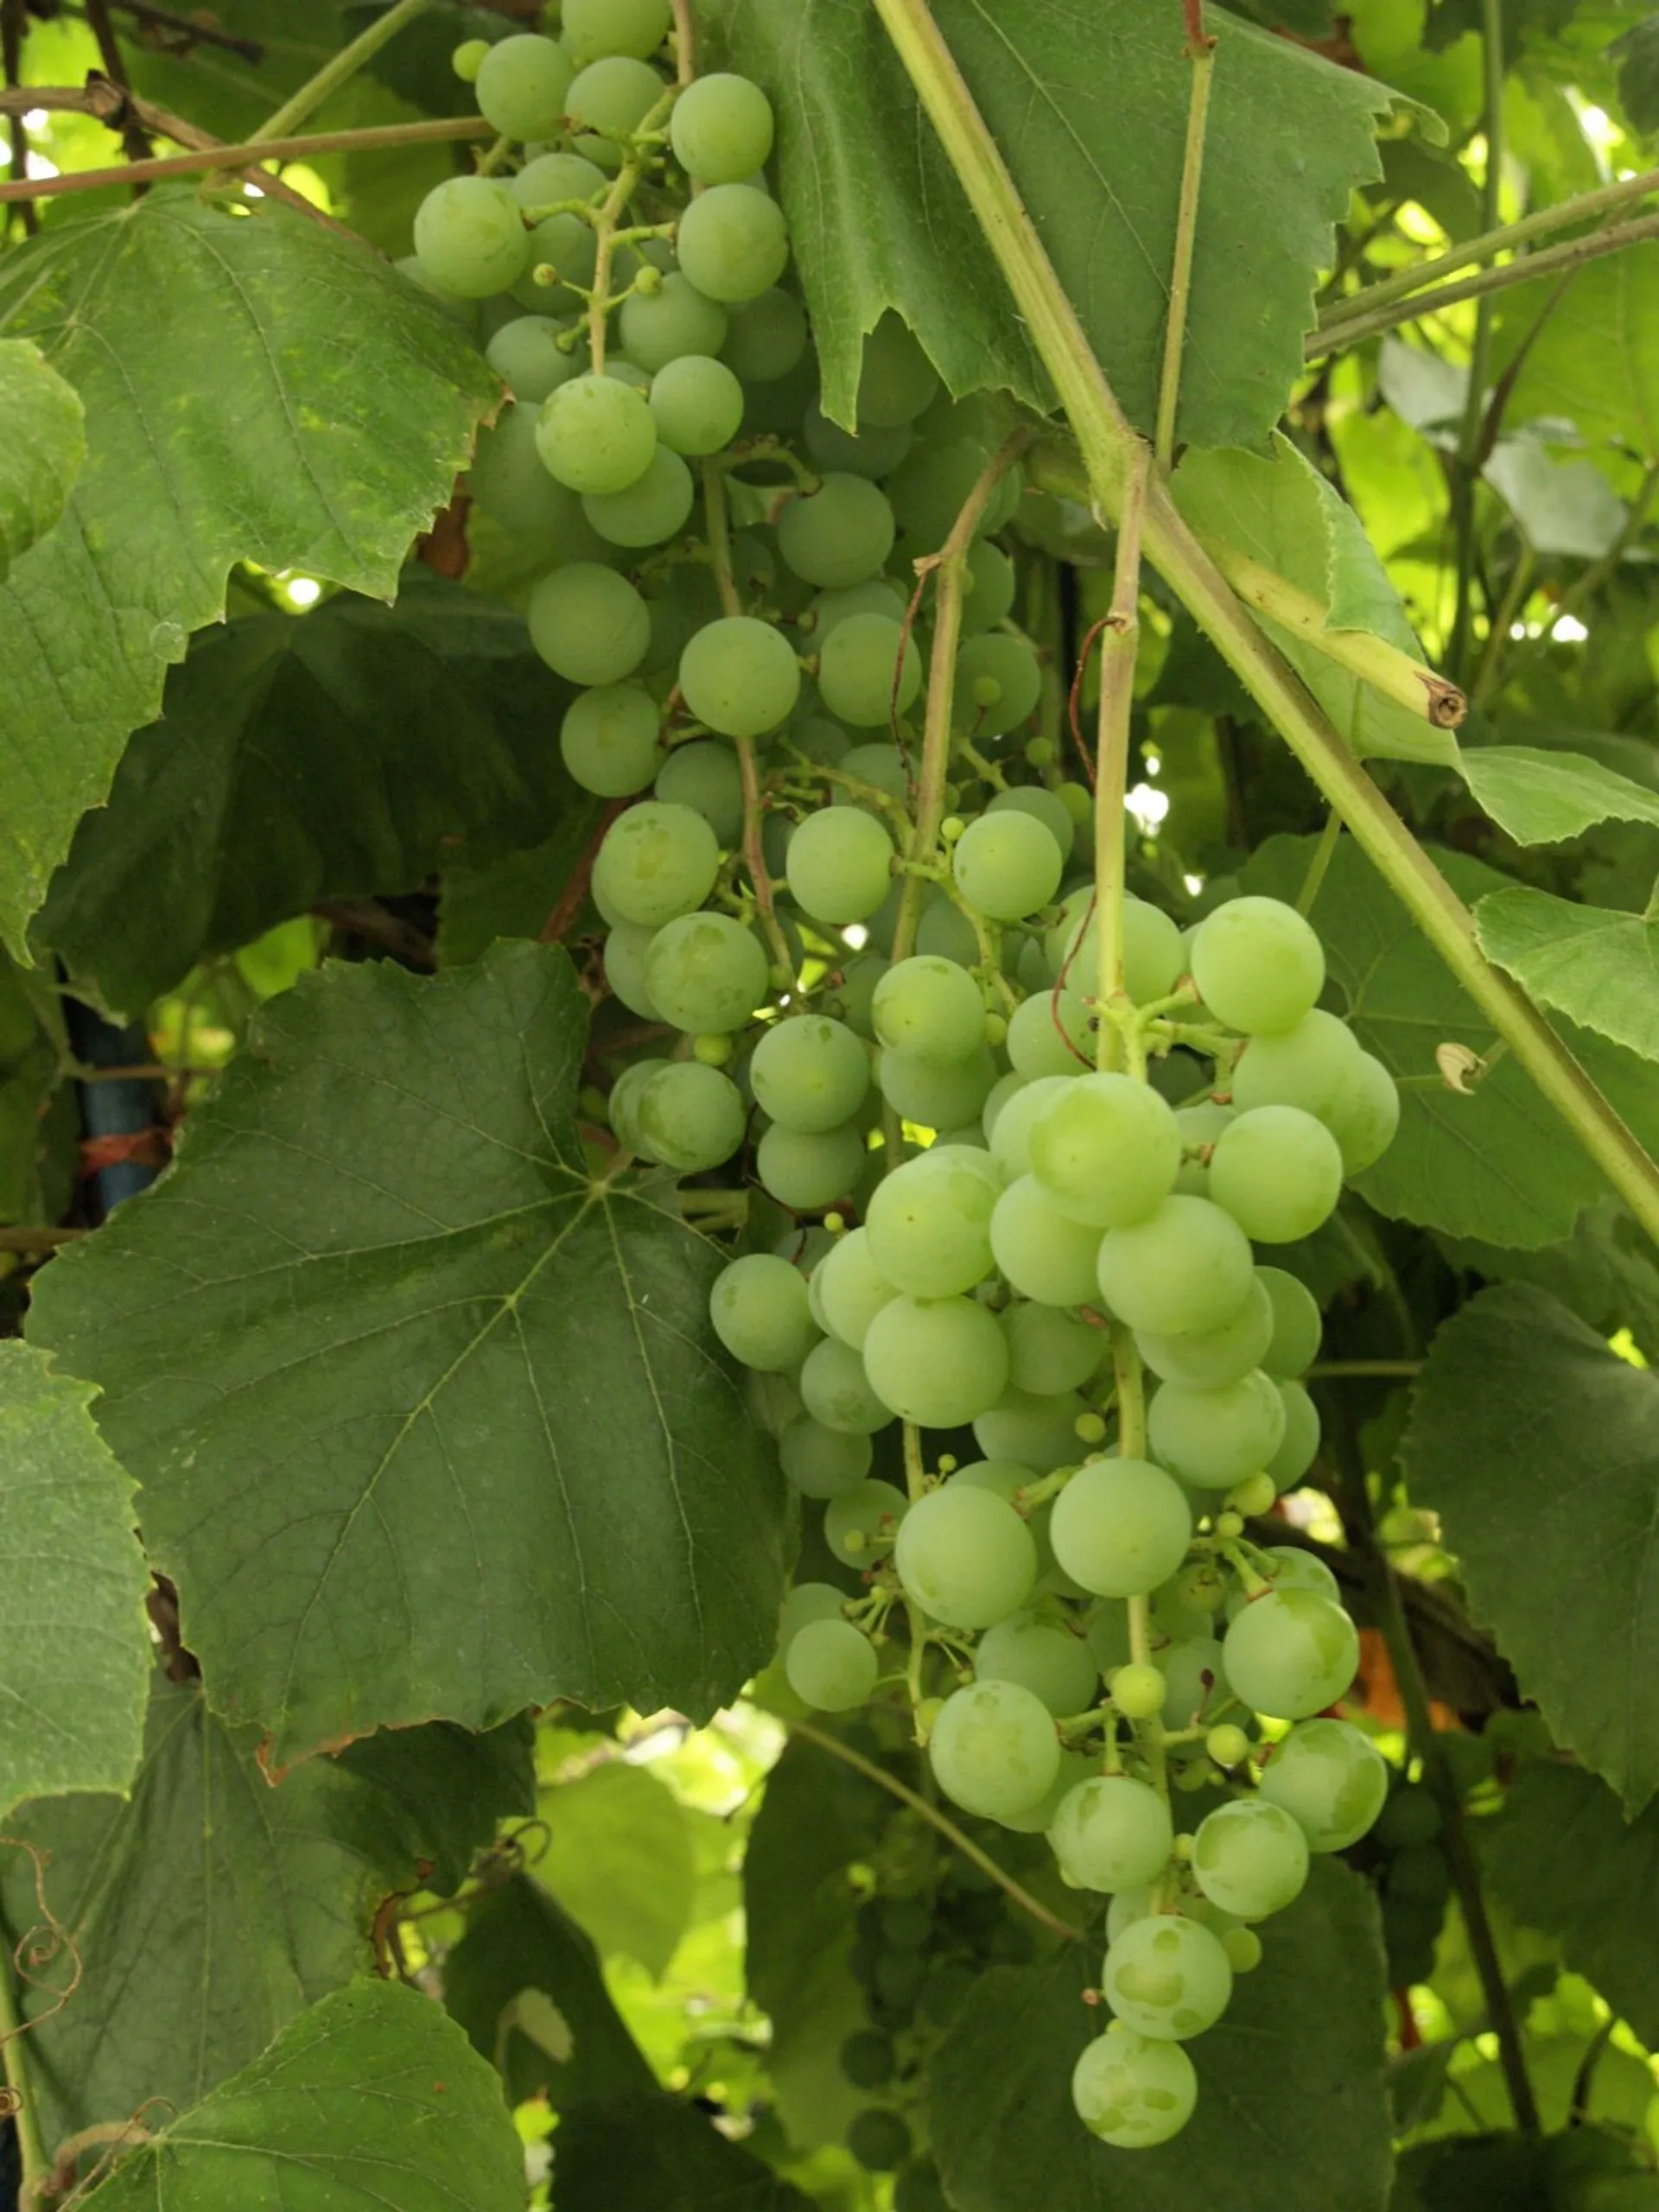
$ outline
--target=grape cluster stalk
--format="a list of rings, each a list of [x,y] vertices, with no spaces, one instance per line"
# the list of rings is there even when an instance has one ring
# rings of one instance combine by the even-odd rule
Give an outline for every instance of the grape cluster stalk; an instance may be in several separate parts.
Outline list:
[[[500,144],[421,206],[407,273],[477,331],[510,396],[480,443],[467,488],[524,574],[534,647],[575,691],[558,741],[574,780],[622,806],[594,857],[605,988],[651,1035],[608,1090],[614,1158],[691,1179],[687,1213],[742,1223],[709,1308],[803,1510],[802,1567],[784,1603],[770,1692],[791,1711],[904,1710],[940,1794],[968,1817],[1046,1841],[1065,1883],[1106,1898],[1102,2019],[1071,2084],[1080,2120],[1109,2145],[1145,2149],[1179,2133],[1198,2094],[1190,2054],[1263,1950],[1256,1928],[1300,1893],[1313,1855],[1352,1846],[1382,1810],[1389,1771],[1368,1733],[1332,1711],[1352,1686],[1358,1641],[1328,1570],[1306,1549],[1254,1543],[1246,1527],[1305,1477],[1319,1449],[1319,1416],[1302,1380],[1320,1343],[1319,1307],[1296,1273],[1257,1256],[1315,1236],[1396,1129],[1395,1084],[1330,1007],[1319,937],[1294,908],[1258,895],[1214,899],[1185,918],[1095,873],[1095,802],[1031,726],[1050,677],[1021,625],[1020,423],[996,395],[951,397],[902,320],[889,314],[866,337],[853,429],[827,416],[782,209],[767,184],[774,116],[762,88],[731,73],[694,74],[663,0],[564,0],[560,38],[518,34],[456,53]],[[861,2132],[873,2165],[895,2163],[879,2113]]]

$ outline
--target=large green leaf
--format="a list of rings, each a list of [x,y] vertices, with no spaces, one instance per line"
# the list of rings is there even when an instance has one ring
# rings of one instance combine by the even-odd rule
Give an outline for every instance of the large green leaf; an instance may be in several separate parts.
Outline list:
[[[1624,444],[1647,459],[1659,459],[1659,288],[1653,283],[1650,251],[1637,248],[1604,257],[1580,268],[1526,353],[1510,400],[1510,420],[1528,416],[1565,417],[1591,442]],[[1498,321],[1499,358],[1517,353],[1537,326],[1545,289],[1556,282],[1548,277],[1503,294]]]
[[[696,1883],[695,1856],[685,1812],[673,1793],[645,1768],[613,1759],[544,1793],[539,1808],[550,1834],[546,1848],[535,1858],[536,1877],[582,1926],[604,1954],[625,1953],[660,1980],[690,1923]]]
[[[1468,786],[1484,811],[1518,844],[1554,844],[1578,838],[1587,829],[1609,818],[1659,826],[1659,795],[1583,753],[1524,747],[1484,747],[1463,752],[1459,765]]]
[[[817,330],[828,411],[851,421],[861,336],[889,306],[904,313],[956,393],[998,385],[1044,406],[1049,389],[996,267],[874,11],[863,0],[713,0],[706,14],[734,64],[763,81],[780,110],[780,181]],[[1191,80],[1179,12],[1135,0],[1095,0],[1084,21],[1066,0],[944,0],[933,12],[1002,151],[1108,377],[1131,419],[1148,431],[1155,414]],[[1198,446],[1262,444],[1302,369],[1301,340],[1313,321],[1312,289],[1352,187],[1379,175],[1373,125],[1395,97],[1370,79],[1219,14],[1210,26],[1218,40],[1180,399],[1180,435]]]
[[[385,965],[326,968],[268,1004],[216,1099],[193,1113],[171,1174],[46,1273],[35,1300],[33,1332],[103,1389],[99,1421],[143,1487],[143,1522],[154,1559],[181,1586],[185,1633],[223,1710],[270,1727],[279,1762],[375,1728],[441,1715],[475,1727],[563,1695],[597,1710],[624,1700],[708,1717],[768,1655],[783,1577],[785,1512],[776,1469],[708,1325],[706,1299],[721,1255],[639,1190],[590,1182],[573,1118],[588,1007],[563,951],[503,943],[476,966],[422,980]]]
[[[11,563],[52,528],[61,515],[86,454],[85,412],[78,394],[47,361],[37,346],[25,340],[0,340],[0,582],[3,582]]]
[[[470,2050],[459,2030],[430,1999],[396,1982],[377,1981],[340,1991],[299,2017],[252,2064],[124,2160],[86,2202],[106,2212],[521,2212],[526,2196],[523,2152],[493,2070]]]
[[[1550,1294],[1606,1338],[1626,1328],[1649,1358],[1659,1360],[1659,1253],[1625,1207],[1611,1195],[1583,1211],[1566,1239],[1530,1251],[1501,1248],[1471,1239],[1443,1237],[1439,1240],[1450,1264],[1494,1281],[1524,1281]]]
[[[442,1967],[444,2002],[480,2053],[500,2066],[508,2093],[516,2102],[543,2094],[559,2113],[583,2105],[648,2099],[657,2089],[656,2079],[608,1993],[594,1944],[554,1899],[531,1878],[518,1874],[489,1887],[468,1909],[467,1933],[446,1955]],[[562,2054],[524,2031],[522,1997],[530,1991],[551,2002],[569,2031],[569,2049]]]
[[[1536,1003],[1557,1010],[1649,1060],[1659,1059],[1659,919],[1572,903],[1540,890],[1517,886],[1482,899],[1475,908],[1478,936],[1487,957],[1514,977]]]
[[[521,1875],[489,1891],[471,1909],[467,1933],[443,1961],[444,2000],[480,2053],[499,2063],[514,2100],[543,2095],[561,2119],[555,2142],[559,2201],[572,2206],[607,2206],[613,2212],[806,2212],[807,2200],[772,2174],[744,2146],[724,2139],[701,2110],[662,2090],[609,1996],[592,1942],[543,1890]],[[543,2020],[563,2031],[559,2041],[525,2031]]]
[[[51,1373],[42,1355],[14,1341],[0,1344],[0,1515],[10,1565],[0,1629],[0,1816],[22,1799],[75,1790],[125,1790],[140,1759],[151,1649],[144,1602],[149,1579],[133,1529],[134,1485],[117,1465],[88,1414],[89,1388]]]
[[[1659,1656],[1659,1560],[1652,1537],[1659,1510],[1659,1378],[1617,1357],[1594,1332],[1539,1290],[1511,1284],[1484,1291],[1439,1332],[1414,1391],[1402,1456],[1415,1500],[1440,1513],[1447,1546],[1459,1560],[1474,1618],[1490,1628],[1527,1694],[1542,1709],[1554,1736],[1611,1783],[1634,1814],[1659,1790],[1659,1713],[1650,1690]]]
[[[532,652],[518,613],[414,570],[393,609],[342,594],[302,619],[263,613],[202,634],[168,682],[164,717],[135,736],[118,766],[108,805],[86,816],[33,932],[113,1006],[135,1012],[177,982],[200,957],[238,948],[318,899],[410,891],[441,865],[480,866],[503,848],[534,843],[569,814],[582,834],[598,808],[563,772],[554,737],[569,694]]]
[[[34,339],[86,405],[88,457],[63,519],[14,567],[0,594],[0,661],[9,677],[0,710],[0,772],[9,796],[0,833],[0,934],[16,948],[82,812],[103,801],[126,736],[159,711],[166,665],[182,658],[189,632],[224,613],[226,574],[239,558],[278,569],[298,564],[359,590],[390,598],[411,538],[445,500],[477,421],[499,387],[442,309],[359,245],[270,200],[221,207],[188,190],[158,190],[130,207],[50,228],[7,257],[0,279],[0,333]]]
[[[60,1000],[45,977],[18,967],[0,951],[0,1224],[55,1222],[67,1209],[77,1166],[79,1128],[73,1090],[62,1081],[68,1051]]]
[[[933,2143],[951,2202],[962,2212],[1006,2212],[1035,2204],[1050,2212],[1189,2212],[1198,2203],[1227,2207],[1227,2212],[1284,2212],[1289,2175],[1296,2212],[1382,2212],[1389,2196],[1390,2155],[1382,2032],[1382,1963],[1370,1892],[1345,1867],[1320,1859],[1298,1902],[1262,1927],[1262,1962],[1237,1983],[1224,2019],[1191,2048],[1200,2086],[1195,2118],[1169,2146],[1131,2155],[1101,2145],[1077,2123],[1069,2092],[1072,2067],[1102,2022],[1080,1999],[1099,1974],[1098,1956],[1072,1945],[1044,1967],[993,1969],[963,2003],[934,2063],[931,2112]]]
[[[1567,1234],[1580,1209],[1605,1196],[1606,1185],[1511,1054],[1502,1056],[1470,1093],[1456,1092],[1438,1079],[1434,1052],[1442,1042],[1459,1043],[1484,1056],[1497,1042],[1494,1032],[1360,850],[1346,837],[1339,844],[1313,911],[1338,1001],[1364,1045],[1406,1081],[1399,1134],[1381,1162],[1358,1179],[1362,1194],[1380,1211],[1446,1233],[1517,1249],[1550,1244]],[[1659,1093],[1645,1063],[1565,1022],[1562,1037],[1646,1143],[1659,1142]],[[1247,889],[1294,899],[1306,874],[1314,841],[1275,837],[1257,850],[1242,874]],[[1439,852],[1435,861],[1465,899],[1504,889],[1511,880],[1463,855]]]
[[[154,2094],[183,2110],[250,2060],[304,2007],[371,1966],[370,1918],[385,1892],[413,1885],[429,1864],[451,1887],[503,1815],[527,1812],[531,1800],[525,1733],[518,1723],[482,1739],[435,1725],[356,1746],[343,1759],[312,1761],[273,1789],[258,1760],[258,1731],[230,1729],[207,1710],[198,1685],[156,1679],[143,1761],[129,1800],[96,1794],[26,1805],[8,1828],[48,1856],[45,1896],[82,1962],[73,2000],[57,2010],[54,1990],[67,1979],[67,1955],[22,1995],[31,2063],[50,2139],[130,2115]],[[0,1907],[12,1942],[41,1921],[31,1866],[14,1850],[0,1864]]]
[[[1591,1774],[1564,1764],[1535,1760],[1521,1767],[1499,1815],[1479,1825],[1482,1866],[1486,1880],[1508,1912],[1524,1923],[1558,1938],[1569,1965],[1592,1982],[1649,2047],[1659,2042],[1659,1928],[1650,1907],[1659,1879],[1659,1807],[1629,1823],[1613,1791]]]
[[[1355,512],[1287,439],[1276,435],[1269,458],[1241,452],[1193,453],[1187,456],[1174,480],[1174,496],[1185,517],[1200,533],[1221,540],[1286,578],[1327,610],[1331,629],[1374,633],[1417,661],[1422,658],[1402,603]],[[1281,623],[1258,617],[1352,748],[1361,755],[1453,764],[1459,753],[1454,737],[1346,671]]]
[[[891,1815],[892,1800],[857,1772],[805,1740],[796,1739],[771,1770],[742,1868],[749,1994],[772,2022],[768,2070],[790,2137],[805,2145],[839,2141],[868,2097],[850,2082],[838,2060],[843,2039],[868,2024],[867,1993],[851,1974],[849,1960],[859,1897],[846,1870],[870,1859]]]

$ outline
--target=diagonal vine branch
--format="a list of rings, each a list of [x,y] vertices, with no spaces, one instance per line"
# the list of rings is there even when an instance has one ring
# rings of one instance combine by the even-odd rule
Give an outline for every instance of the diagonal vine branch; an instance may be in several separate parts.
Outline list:
[[[1146,554],[1244,683],[1443,960],[1656,1242],[1659,1242],[1659,1169],[1532,1003],[1484,958],[1471,915],[1287,663],[1268,641],[1181,517],[1166,486],[1149,486],[1144,527]],[[1106,379],[995,143],[925,0],[873,1],[998,261],[1070,420],[1095,497],[1108,513],[1121,514],[1136,435]]]

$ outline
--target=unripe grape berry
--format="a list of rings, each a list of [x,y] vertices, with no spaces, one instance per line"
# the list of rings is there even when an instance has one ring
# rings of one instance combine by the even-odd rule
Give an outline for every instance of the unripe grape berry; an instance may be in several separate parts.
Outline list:
[[[694,1057],[705,1065],[717,1067],[723,1066],[732,1057],[734,1049],[730,1037],[718,1033],[697,1035],[693,1043]]]
[[[1242,1765],[1248,1757],[1250,1746],[1249,1739],[1243,1730],[1234,1724],[1219,1724],[1209,1732],[1205,1738],[1205,1748],[1210,1757],[1221,1767],[1230,1769]]]
[[[1132,1720],[1148,1719],[1161,1712],[1167,1687],[1160,1669],[1148,1663],[1133,1662],[1118,1669],[1113,1675],[1110,1692],[1113,1702],[1125,1717]]]
[[[1269,1510],[1277,1494],[1277,1489],[1272,1476],[1264,1471],[1253,1475],[1229,1493],[1228,1503],[1236,1514],[1248,1516],[1262,1515]]]
[[[451,65],[454,73],[462,83],[475,84],[482,63],[490,48],[490,41],[481,39],[474,39],[462,42],[454,48],[451,57]]]
[[[1223,1946],[1235,1974],[1249,1973],[1259,1965],[1263,1953],[1262,1940],[1253,1928],[1239,1927],[1226,1931],[1222,1939]]]
[[[1235,1539],[1243,1533],[1243,1522],[1242,1516],[1236,1511],[1224,1511],[1217,1519],[1215,1526],[1217,1535],[1224,1540]]]

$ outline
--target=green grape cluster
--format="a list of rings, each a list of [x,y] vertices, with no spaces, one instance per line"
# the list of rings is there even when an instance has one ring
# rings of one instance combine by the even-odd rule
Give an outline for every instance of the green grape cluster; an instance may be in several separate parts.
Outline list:
[[[439,186],[416,217],[415,276],[470,315],[510,395],[469,473],[473,500],[537,573],[526,610],[535,649],[574,690],[558,744],[576,783],[621,806],[592,860],[605,988],[650,1041],[622,1056],[606,1106],[618,1156],[702,1180],[695,1210],[718,1231],[750,1217],[710,1295],[712,1329],[750,1382],[822,1564],[788,1595],[779,1637],[778,1694],[827,1714],[908,1702],[939,1793],[964,1815],[1048,1848],[1067,1882],[1113,1899],[1101,1992],[1115,2027],[1084,2052],[1072,2088],[1084,2125],[1125,2149],[1167,2140],[1192,2113],[1197,2081],[1187,2053],[1262,1951],[1254,1927],[1294,1899],[1313,1853],[1347,1849],[1382,1808],[1388,1774],[1368,1735],[1330,1712],[1352,1684],[1358,1640],[1329,1573],[1308,1551],[1251,1543],[1244,1526],[1308,1474],[1321,1441],[1306,1376],[1321,1338],[1319,1306],[1280,1255],[1316,1233],[1393,1138],[1400,1106],[1394,1079],[1331,1007],[1320,938],[1294,907],[1255,894],[1220,899],[1190,922],[1121,887],[1122,834],[1031,725],[1055,690],[1020,623],[1019,422],[999,401],[951,399],[909,329],[889,315],[867,337],[852,428],[825,412],[810,321],[791,282],[785,219],[766,184],[773,117],[761,88],[727,73],[680,79],[667,60],[668,0],[565,0],[562,37],[506,36],[476,67],[479,105],[508,147],[496,170]],[[902,2164],[901,2122],[878,2108],[854,2148],[873,2167]]]

